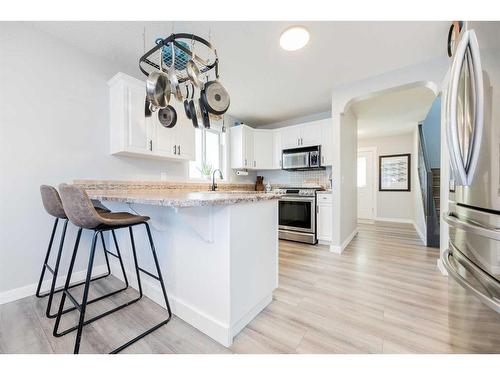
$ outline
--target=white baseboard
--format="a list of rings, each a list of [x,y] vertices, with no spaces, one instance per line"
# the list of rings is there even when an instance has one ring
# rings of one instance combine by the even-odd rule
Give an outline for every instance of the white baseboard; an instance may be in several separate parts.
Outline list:
[[[348,236],[340,246],[336,245],[330,245],[330,252],[341,254],[348,245],[357,234],[358,232],[358,228],[356,227],[354,231]]]
[[[23,298],[35,295],[38,283],[34,283],[36,284],[32,284],[0,293],[0,305],[15,301]],[[79,282],[84,280],[86,276],[87,270],[77,272],[73,273],[72,282]],[[102,275],[106,273],[107,271],[106,265],[102,265],[94,268],[93,275],[94,277]],[[42,282],[41,292],[49,291],[51,284],[51,279],[48,279]],[[66,275],[62,275],[57,277],[56,283],[56,287],[62,287],[66,280]],[[46,275],[50,275],[50,273],[46,271]]]
[[[401,223],[414,224],[414,220],[412,219],[398,218],[380,217],[375,217],[374,221],[392,222],[397,223]]]
[[[417,233],[424,246],[428,245],[427,244],[427,242],[426,235],[423,234],[418,227],[414,221],[413,223],[413,227],[414,225],[415,230]]]

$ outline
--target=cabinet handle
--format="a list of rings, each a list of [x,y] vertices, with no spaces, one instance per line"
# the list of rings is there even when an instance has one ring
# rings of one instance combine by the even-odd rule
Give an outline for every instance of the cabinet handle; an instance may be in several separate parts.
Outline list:
[[[178,155],[181,155],[181,147],[182,146],[178,145]]]
[[[254,159],[254,167],[256,167],[256,161]]]
[[[153,141],[151,140],[149,140],[149,150],[152,151],[153,149]]]
[[[319,204],[317,207],[317,213],[321,212],[320,211]]]
[[[173,147],[173,151],[174,155],[177,154],[177,147],[175,144]]]
[[[299,139],[298,137],[297,142],[300,147],[300,138]]]
[[[321,163],[324,164],[324,156],[322,156],[321,159]]]
[[[247,159],[245,159],[244,164],[246,167],[247,165]]]

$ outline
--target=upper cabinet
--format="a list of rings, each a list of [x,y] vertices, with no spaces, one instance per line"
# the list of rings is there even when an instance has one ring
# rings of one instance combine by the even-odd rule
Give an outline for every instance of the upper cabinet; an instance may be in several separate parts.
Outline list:
[[[245,125],[242,125],[230,128],[231,136],[230,140],[231,144],[231,168],[236,169],[256,169],[260,170],[271,169],[281,169],[282,155],[282,150],[286,149],[321,145],[321,164],[324,166],[331,166],[333,155],[333,125],[331,119],[325,119],[318,121],[271,130],[265,129],[255,129]]]
[[[195,132],[190,120],[186,118],[181,104],[172,99],[170,104],[177,110],[177,124],[172,128],[165,128],[158,121],[157,112],[153,113],[151,117],[145,117],[145,101],[146,95],[145,82],[139,80],[119,72],[108,83],[110,90],[110,152],[114,155],[120,155],[177,160],[195,160]]]

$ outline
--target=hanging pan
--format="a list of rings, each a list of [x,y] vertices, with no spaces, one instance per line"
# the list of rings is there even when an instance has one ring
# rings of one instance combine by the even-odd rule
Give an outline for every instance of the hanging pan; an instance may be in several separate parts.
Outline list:
[[[191,114],[189,106],[189,87],[186,83],[186,98],[183,103],[185,112],[188,119],[191,119]],[[194,93],[194,87],[191,83],[192,90],[191,95],[191,100],[193,99]]]
[[[174,41],[170,42],[172,53],[171,51],[172,57],[172,61],[171,65],[169,69],[169,74],[168,76],[170,81],[172,94],[173,94],[176,99],[181,102],[182,102],[182,93],[181,91],[176,73],[175,64],[175,52]]]
[[[170,105],[166,106],[168,107],[163,108],[158,111],[158,118],[160,123],[166,128],[171,128],[175,126],[177,121],[177,114],[174,108]]]
[[[203,105],[207,112],[217,115],[221,115],[225,113],[228,109],[230,105],[230,99],[229,95],[227,91],[224,87],[218,80],[214,80],[206,83],[202,91],[201,92],[200,99]]]
[[[200,77],[200,71],[195,61],[194,44],[194,40],[192,43],[191,49],[191,53],[192,57],[187,63],[186,68],[186,72],[192,83],[198,88],[202,87],[203,83]]]
[[[160,57],[160,62],[159,71],[155,71],[149,74],[146,82],[146,86],[147,98],[151,105],[155,107],[164,108],[167,106],[170,100],[171,88],[169,79],[167,75],[163,72],[162,60]]]
[[[210,129],[210,121],[208,112],[204,105],[204,104],[201,98],[200,97],[199,102],[200,110],[203,122],[203,124],[206,129]]]
[[[192,123],[195,128],[199,128],[197,115],[195,103],[193,99],[192,98],[189,102],[189,109],[190,117],[192,121]]]

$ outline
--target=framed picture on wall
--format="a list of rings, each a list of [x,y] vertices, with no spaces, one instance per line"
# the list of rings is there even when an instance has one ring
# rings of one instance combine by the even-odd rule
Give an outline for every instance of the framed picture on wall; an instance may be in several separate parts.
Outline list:
[[[379,191],[405,191],[407,192],[411,191],[411,154],[399,154],[395,155],[387,155],[379,156]]]

